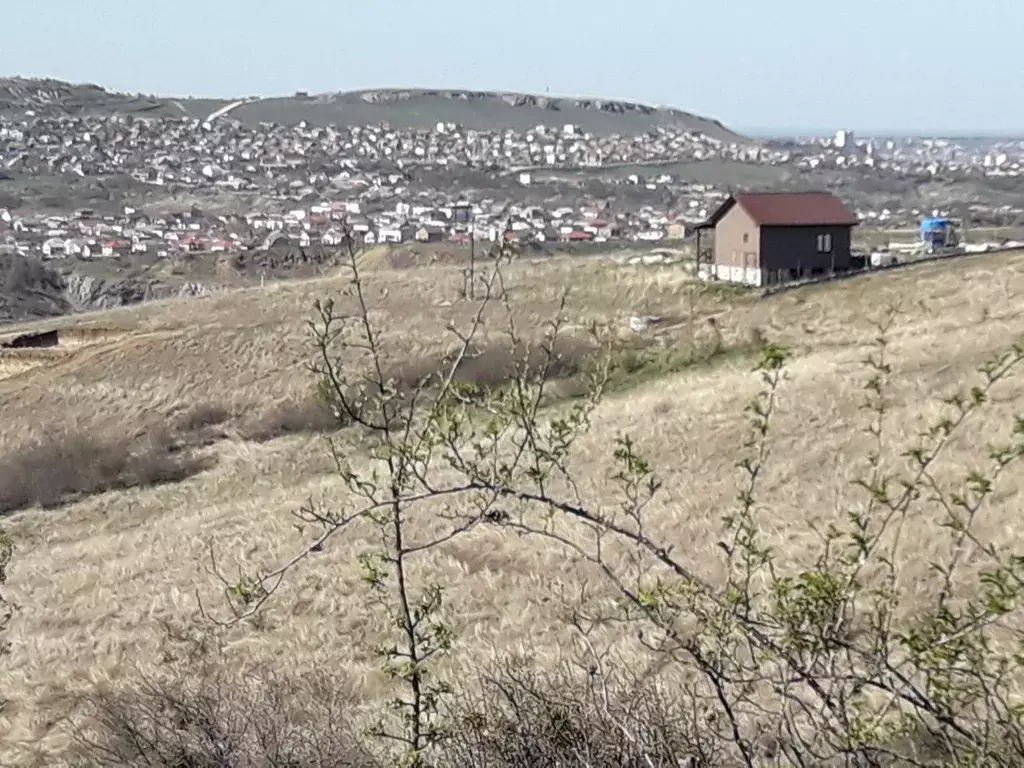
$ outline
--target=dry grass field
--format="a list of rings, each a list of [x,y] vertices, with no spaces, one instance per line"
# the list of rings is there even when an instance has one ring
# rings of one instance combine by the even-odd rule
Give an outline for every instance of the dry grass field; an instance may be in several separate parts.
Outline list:
[[[10,512],[5,523],[18,545],[7,592],[20,609],[12,624],[0,734],[4,765],[53,765],[68,736],[61,716],[73,713],[76,693],[175,662],[181,649],[171,637],[189,626],[208,632],[197,609],[197,593],[215,607],[221,585],[205,571],[211,542],[226,566],[277,562],[309,543],[288,514],[308,499],[343,501],[344,485],[331,474],[317,416],[306,411],[314,381],[301,367],[312,351],[304,322],[312,317],[312,300],[334,296],[344,305],[344,278],[331,277],[69,318],[55,322],[77,345],[44,354],[0,357],[0,486],[12,509],[24,500],[49,502]],[[894,452],[937,412],[933,400],[966,380],[976,366],[1024,336],[1024,252],[919,267],[803,289],[764,300],[697,287],[692,334],[705,338],[712,316],[728,345],[742,350],[757,333],[792,349],[761,498],[772,512],[763,532],[789,563],[803,562],[817,545],[812,528],[836,518],[856,496],[851,486],[866,446],[860,400],[867,374],[860,365],[873,336],[872,322],[889,302],[899,301],[904,310],[891,334],[894,375],[891,422]],[[719,518],[736,493],[735,457],[743,439],[743,407],[759,386],[747,354],[623,385],[600,404],[576,460],[581,495],[599,505],[607,493],[612,438],[630,433],[666,483],[651,512],[656,534],[675,544],[688,564],[711,580],[717,578]],[[328,665],[361,701],[372,702],[384,686],[369,650],[383,620],[369,605],[355,568],[355,555],[371,544],[370,529],[354,529],[294,573],[259,624],[229,630],[226,651],[233,664],[272,660],[290,673],[314,675]],[[564,642],[553,588],[577,579],[579,566],[556,547],[486,531],[455,540],[416,565],[448,585],[459,659],[483,659],[498,651],[521,650],[552,659]],[[509,266],[507,280],[521,327],[536,326],[556,310],[560,286],[570,286],[569,313],[574,328],[642,313],[666,317],[660,337],[668,344],[689,344],[691,316],[687,278],[674,268],[613,267],[602,261],[558,260]],[[374,321],[382,330],[393,368],[429,366],[450,343],[444,326],[469,321],[474,307],[458,297],[459,270],[436,266],[366,273]],[[1008,550],[1024,550],[1019,473],[1005,479],[983,522],[983,532]],[[910,535],[901,577],[924,597],[932,588],[927,564],[945,545],[942,539]],[[995,406],[969,432],[984,440],[1005,433],[1009,413],[1024,401],[1024,380],[1018,377],[998,388]],[[43,445],[61,441],[77,497],[66,503],[42,468]],[[95,493],[107,479],[127,473],[129,487]],[[500,334],[500,316],[488,315],[487,335]],[[167,465],[185,444],[188,462]]]

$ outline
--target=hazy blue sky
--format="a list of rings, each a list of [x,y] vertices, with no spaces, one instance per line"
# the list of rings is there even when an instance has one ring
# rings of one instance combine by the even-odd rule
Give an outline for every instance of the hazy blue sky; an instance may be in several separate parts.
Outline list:
[[[774,0],[722,0],[700,3],[693,0],[481,0],[305,0],[294,2],[273,0],[2,0],[0,11],[0,75],[45,75],[135,92],[230,96],[352,89],[383,86],[466,87],[630,98],[675,106],[713,116],[740,130],[769,129],[821,131],[844,127],[866,132],[877,130],[1024,133],[1024,104],[1019,97],[1024,64],[1012,41],[1024,26],[1024,4],[1017,0]]]

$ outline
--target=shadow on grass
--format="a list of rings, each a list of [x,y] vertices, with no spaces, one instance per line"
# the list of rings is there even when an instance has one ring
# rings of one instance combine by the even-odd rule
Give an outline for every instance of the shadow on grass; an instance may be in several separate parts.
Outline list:
[[[490,375],[456,376],[460,383],[471,383],[480,397],[489,392],[494,393],[508,387],[516,372],[537,382],[542,373],[546,388],[541,404],[548,406],[588,395],[594,387],[594,374],[607,364],[607,376],[603,386],[604,393],[610,395],[621,394],[661,379],[693,370],[708,368],[734,361],[754,360],[764,345],[763,340],[754,338],[746,342],[726,344],[718,337],[696,341],[638,336],[609,350],[599,350],[595,344],[577,340],[568,342],[555,349],[545,370],[540,350],[535,350],[537,361],[521,356],[519,366],[506,364],[511,370],[506,376],[500,366],[489,367]],[[503,375],[495,375],[494,370],[501,370]]]
[[[114,490],[146,487],[178,482],[212,467],[213,459],[196,455],[195,449],[211,442],[209,437],[201,428],[191,432],[175,432],[165,427],[157,427],[136,438],[110,434],[101,435],[77,430],[58,429],[14,445],[0,460],[0,515],[35,506],[51,508],[88,496]]]
[[[508,341],[493,343],[470,351],[457,368],[454,378],[464,396],[473,401],[501,391],[518,379],[546,382],[543,404],[548,405],[586,395],[592,388],[592,373],[608,353],[608,377],[604,391],[616,395],[661,378],[708,366],[755,357],[762,345],[756,340],[727,346],[718,338],[697,343],[660,340],[656,337],[638,337],[605,354],[590,338],[562,336],[550,351],[535,345],[513,345]],[[241,438],[251,442],[261,443],[289,435],[331,434],[351,425],[351,421],[312,392],[307,396],[282,400],[241,420],[238,429]],[[400,412],[399,400],[406,400],[424,381],[438,383],[450,370],[452,359],[443,357],[408,362],[388,372],[398,393],[391,406]],[[360,394],[353,389],[349,394],[353,401],[373,401],[368,392]]]

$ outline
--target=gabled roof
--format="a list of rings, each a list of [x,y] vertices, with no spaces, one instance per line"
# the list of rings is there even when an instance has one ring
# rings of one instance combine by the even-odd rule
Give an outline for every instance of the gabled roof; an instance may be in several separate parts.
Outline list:
[[[828,192],[753,192],[732,195],[703,223],[697,228],[706,229],[714,227],[734,205],[740,205],[758,226],[850,226],[858,224],[859,220],[856,214],[849,210],[841,200]]]

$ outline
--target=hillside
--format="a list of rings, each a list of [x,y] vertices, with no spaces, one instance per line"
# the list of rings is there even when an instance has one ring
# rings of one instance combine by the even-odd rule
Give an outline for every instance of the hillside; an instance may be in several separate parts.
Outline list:
[[[251,126],[262,122],[342,126],[387,123],[397,128],[432,128],[439,122],[454,122],[470,129],[491,131],[509,128],[522,131],[541,123],[558,125],[571,124],[597,135],[642,133],[663,125],[699,132],[724,140],[739,136],[714,119],[667,107],[657,107],[616,99],[559,97],[531,94],[450,89],[394,88],[259,98],[198,99],[114,93],[92,84],[75,84],[54,80],[0,78],[0,115],[18,115],[29,109],[39,113],[100,114],[205,118],[239,101],[246,101],[229,112],[229,117]]]
[[[0,497],[54,500],[54,479],[42,479],[39,457],[21,460],[26,440],[66,435],[69,454],[107,457],[124,438],[176,446],[185,463],[146,476],[181,481],[88,495],[89,478],[79,478],[82,497],[51,509],[30,508],[8,515],[11,533],[21,543],[7,591],[23,607],[12,628],[13,658],[4,695],[12,699],[4,765],[34,750],[42,765],[67,741],[58,715],[73,708],[71,695],[95,684],[171,663],[179,650],[164,631],[200,621],[194,591],[216,606],[221,585],[207,573],[210,541],[233,572],[236,563],[271,565],[309,545],[311,531],[297,532],[291,513],[312,498],[343,508],[350,496],[316,434],[325,427],[309,409],[313,380],[300,366],[312,355],[303,321],[312,317],[314,299],[330,295],[345,303],[346,278],[335,276],[241,290],[191,302],[169,301],[11,329],[60,329],[60,347],[0,359],[0,402],[6,425],[0,436]],[[572,333],[594,321],[622,322],[632,314],[663,315],[663,328],[649,332],[668,350],[707,342],[715,326],[727,353],[703,363],[631,368],[599,407],[573,461],[580,497],[599,506],[608,499],[613,438],[625,431],[654,463],[667,491],[649,507],[654,531],[677,545],[687,563],[709,578],[717,578],[721,512],[736,498],[736,456],[744,438],[744,405],[758,389],[750,344],[762,336],[789,346],[793,355],[779,398],[775,444],[758,493],[773,515],[761,534],[793,565],[804,562],[819,543],[816,532],[841,519],[856,493],[854,460],[866,451],[863,359],[873,338],[871,323],[892,300],[904,304],[887,351],[894,367],[886,419],[894,455],[937,412],[932,402],[1018,338],[1024,323],[1024,252],[918,267],[800,290],[763,300],[698,286],[691,310],[687,277],[677,268],[612,267],[599,260],[558,259],[510,267],[507,282],[521,328],[536,329],[558,309],[559,286],[573,286],[567,310]],[[538,599],[590,572],[556,545],[484,528],[424,556],[416,567],[447,584],[459,659],[480,660],[495,651],[529,648],[545,664],[565,645],[557,600]],[[356,555],[375,543],[374,531],[358,527],[338,538],[296,572],[261,624],[231,629],[226,658],[238,664],[270,659],[287,672],[320,674],[327,669],[362,702],[384,694],[375,659],[365,650],[384,625],[356,572]],[[467,323],[475,309],[458,298],[460,271],[442,265],[394,271],[367,264],[367,291],[394,369],[407,375],[435,363],[446,346],[446,322]],[[900,564],[906,598],[899,611],[911,611],[935,592],[930,562],[945,549],[926,516],[908,518]],[[1008,552],[1024,549],[1018,495],[1024,479],[1019,472],[1002,480],[979,528]],[[995,440],[1024,394],[1019,376],[1002,387],[991,411],[969,434]],[[358,465],[367,450],[357,436],[341,433],[342,454]],[[502,335],[501,314],[488,315],[487,339]],[[499,363],[475,374],[500,383]]]
[[[225,290],[257,285],[262,282],[312,277],[338,269],[345,255],[337,248],[280,246],[267,250],[201,253],[163,257],[150,253],[105,257],[100,259],[73,257],[44,261],[0,247],[0,331],[10,324],[178,297],[203,296]],[[432,264],[469,265],[469,247],[453,243],[407,244],[370,248],[369,257],[399,268]],[[584,257],[612,253],[620,255],[646,253],[649,249],[626,250],[618,244],[605,245],[560,243],[530,250],[533,258],[573,254]]]

